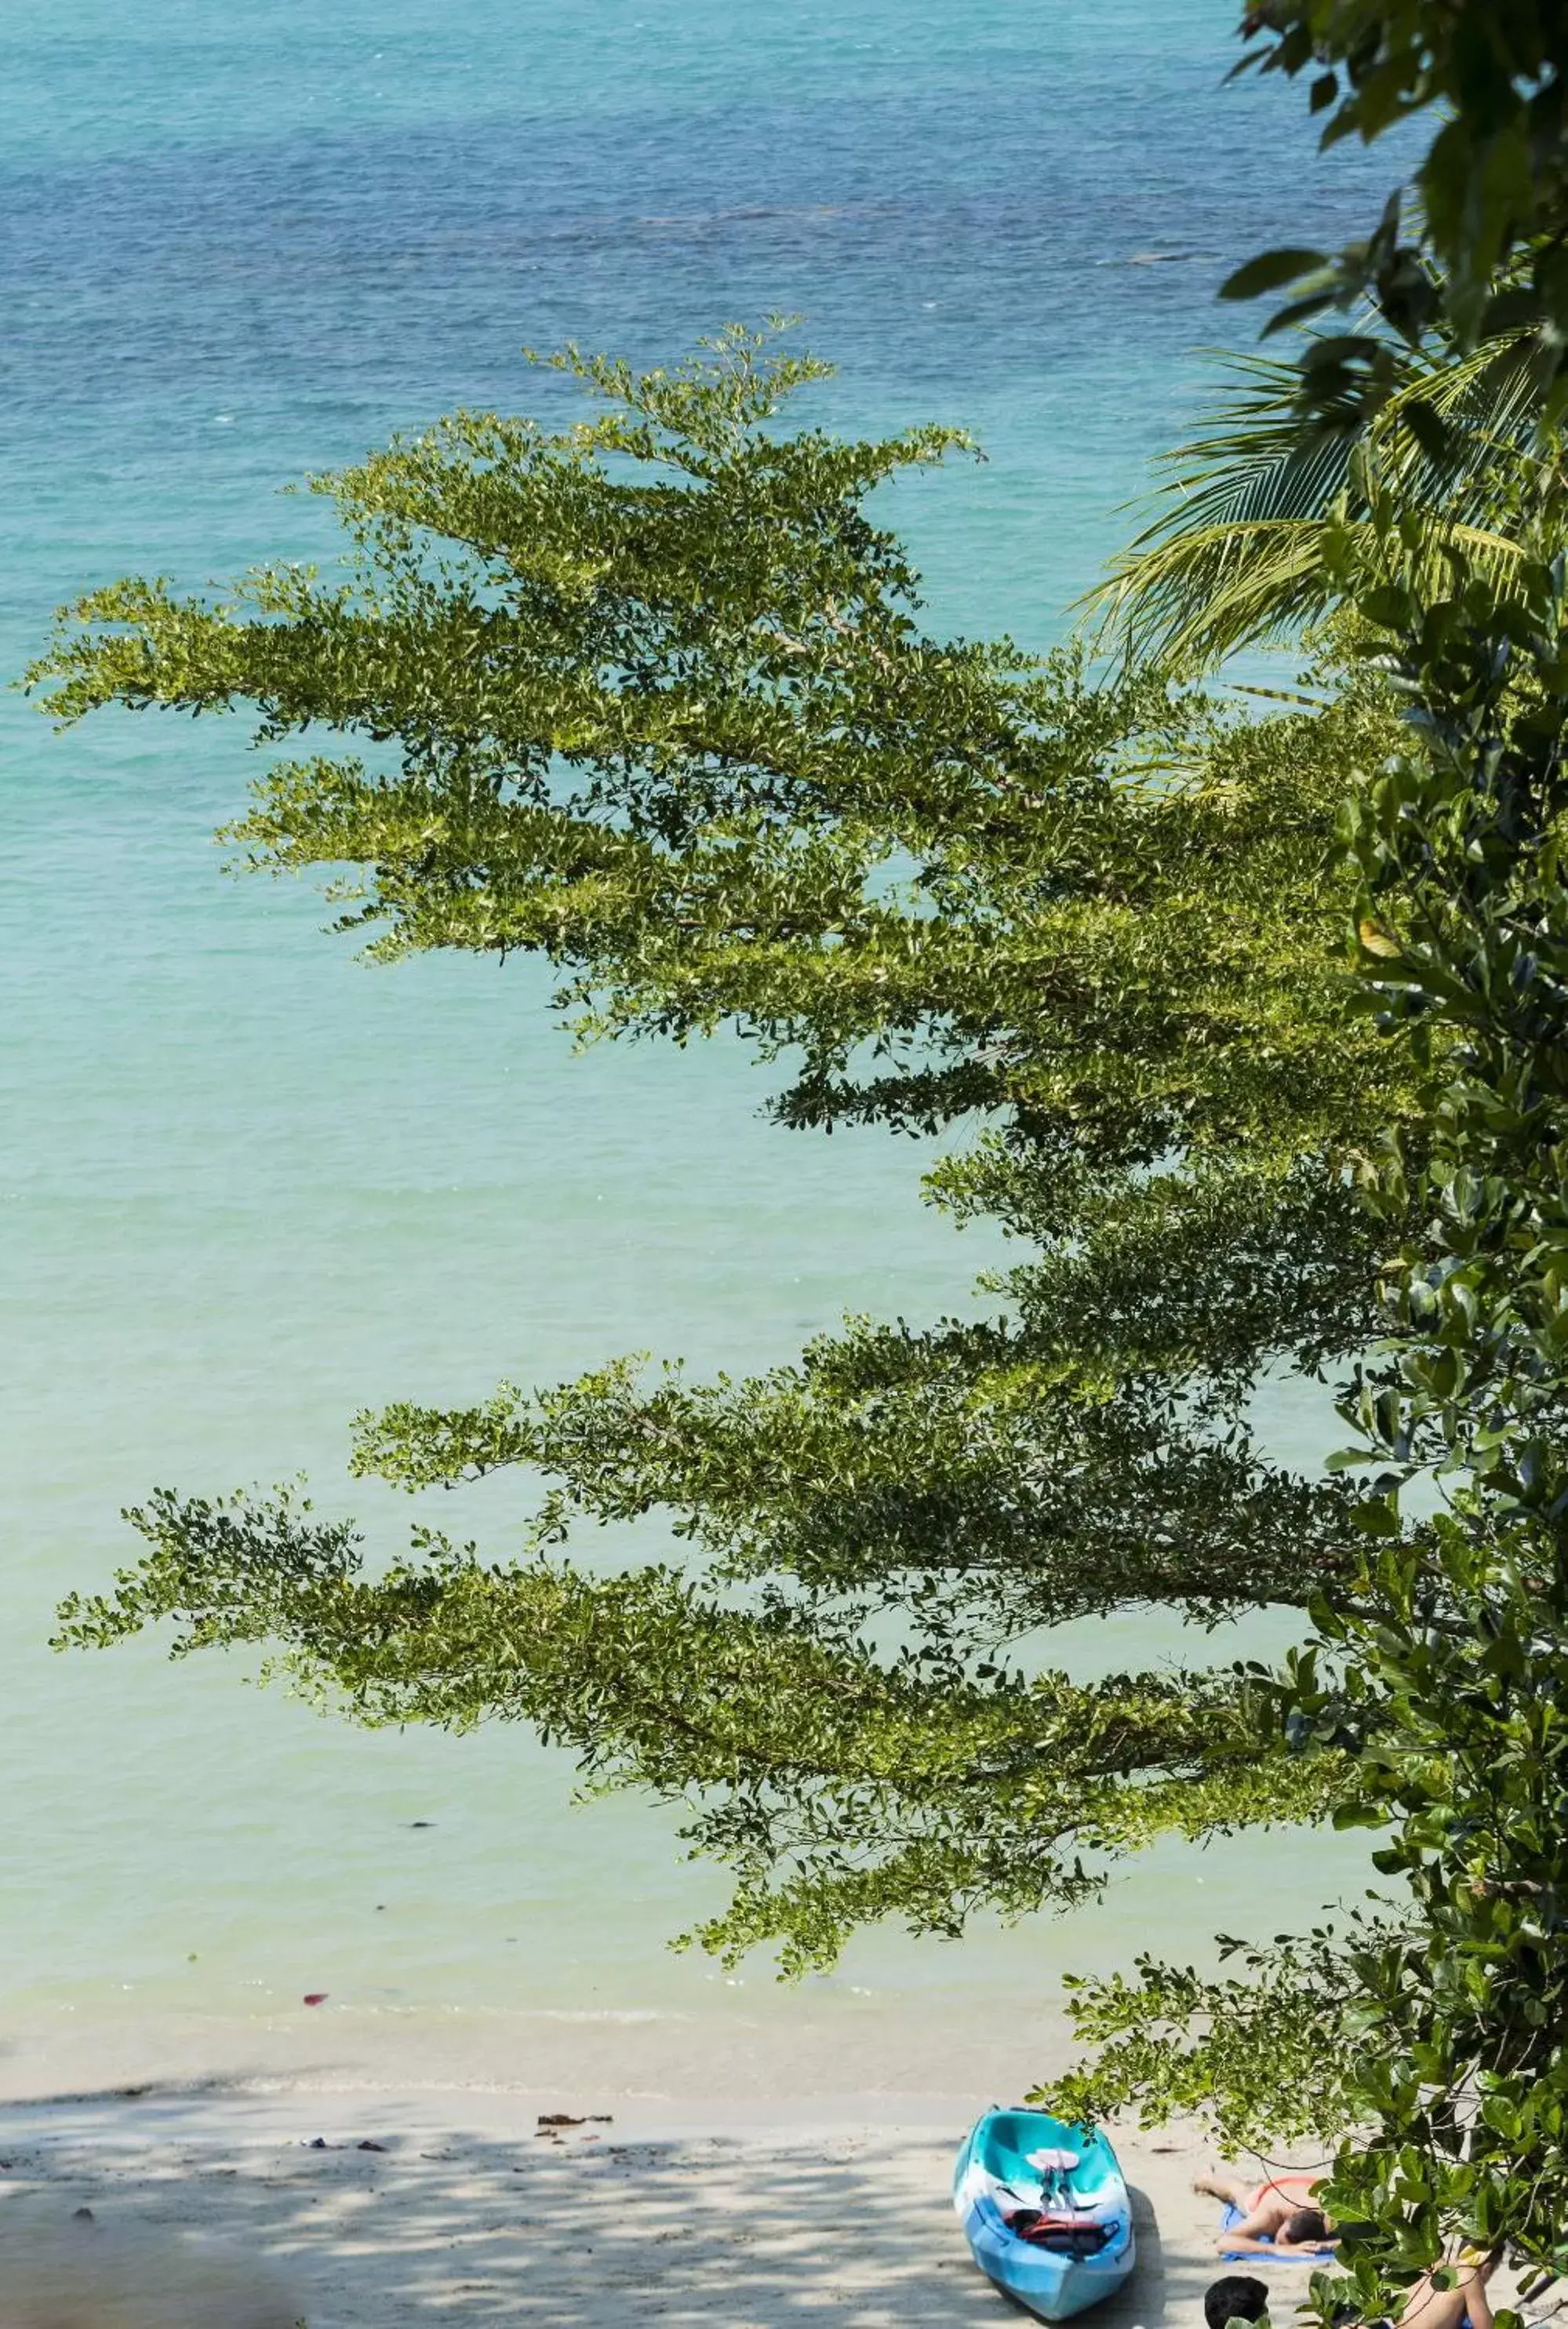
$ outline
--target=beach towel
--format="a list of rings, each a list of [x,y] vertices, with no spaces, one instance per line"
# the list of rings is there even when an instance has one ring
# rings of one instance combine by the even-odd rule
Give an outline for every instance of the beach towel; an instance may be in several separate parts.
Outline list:
[[[1336,2252],[1330,2244],[1310,2250],[1297,2249],[1278,2257],[1270,2256],[1266,2249],[1273,2244],[1270,2239],[1261,2250],[1251,2248],[1231,2251],[1221,2250],[1223,2260],[1267,2266],[1276,2263],[1289,2265],[1332,2258]],[[1233,2203],[1226,2203],[1221,2214],[1221,2232],[1233,2230],[1245,2221],[1244,2211]]]

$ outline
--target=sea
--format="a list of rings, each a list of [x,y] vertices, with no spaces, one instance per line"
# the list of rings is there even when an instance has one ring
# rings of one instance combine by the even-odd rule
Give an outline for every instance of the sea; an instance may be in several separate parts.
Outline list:
[[[573,1051],[535,966],[459,957],[367,967],[310,887],[232,878],[213,838],[259,768],[242,720],[105,715],[62,733],[15,691],[0,699],[0,2041],[46,2086],[131,2027],[219,2067],[250,2059],[265,2030],[372,2049],[455,2028],[676,2028],[689,2054],[760,2029],[787,2066],[797,2027],[872,2030],[888,2065],[967,2002],[1044,1998],[1063,1971],[1296,1922],[1359,1878],[1350,1847],[1286,1827],[1202,1852],[1162,1848],[1089,1913],[948,1943],[867,1935],[833,1976],[780,1991],[766,1961],[728,1970],[665,1944],[722,1896],[723,1878],[685,1859],[670,1812],[638,1800],[575,1805],[571,1761],[515,1730],[364,1734],[263,1688],[242,1660],[168,1661],[160,1643],[61,1657],[46,1646],[60,1595],[100,1587],[137,1548],[120,1514],[157,1484],[205,1493],[307,1476],[320,1509],[360,1513],[376,1547],[397,1542],[411,1508],[345,1478],[350,1418],[393,1397],[468,1403],[504,1378],[543,1385],[632,1349],[739,1372],[784,1358],[847,1310],[922,1317],[963,1306],[1000,1249],[923,1203],[921,1146],[874,1134],[789,1135],[761,1113],[771,1079],[736,1042]],[[1340,237],[1380,203],[1391,165],[1349,149],[1318,163],[1299,96],[1273,81],[1233,83],[1234,9],[1207,0],[6,0],[0,42],[0,673],[18,674],[71,594],[131,571],[202,589],[262,557],[334,560],[331,512],[289,486],[460,405],[568,417],[573,391],[522,356],[571,340],[656,363],[726,322],[784,315],[838,372],[802,410],[827,427],[877,432],[930,419],[973,429],[987,456],[891,488],[879,508],[915,545],[934,628],[1051,645],[1133,523],[1154,457],[1194,425],[1224,347],[1249,343],[1258,318],[1214,299],[1229,269],[1264,245]],[[505,1479],[424,1512],[504,1554],[523,1526],[528,1484]],[[1325,1406],[1270,1393],[1262,1407],[1276,1447],[1314,1462],[1335,1433]],[[1169,1654],[1169,1634],[1129,1617],[1095,1650],[1121,1664]],[[633,1550],[671,1550],[653,1523]]]

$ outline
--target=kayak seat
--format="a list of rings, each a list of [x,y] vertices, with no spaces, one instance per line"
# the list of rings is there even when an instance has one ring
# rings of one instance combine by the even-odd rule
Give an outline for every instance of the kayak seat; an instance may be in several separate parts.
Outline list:
[[[1110,2242],[1115,2228],[1113,2220],[1097,2222],[1079,2217],[1064,2217],[1026,2207],[1002,2219],[1012,2236],[1059,2255],[1084,2258],[1097,2255]]]

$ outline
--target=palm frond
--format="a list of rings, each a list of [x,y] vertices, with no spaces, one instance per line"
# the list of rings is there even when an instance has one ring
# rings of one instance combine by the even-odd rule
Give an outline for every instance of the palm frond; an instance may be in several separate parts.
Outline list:
[[[1331,529],[1354,531],[1367,514],[1367,476],[1425,518],[1434,573],[1446,545],[1464,547],[1483,563],[1507,563],[1515,549],[1495,523],[1499,485],[1533,462],[1540,402],[1530,351],[1519,335],[1507,335],[1463,357],[1403,355],[1393,391],[1371,423],[1359,433],[1333,431],[1302,420],[1298,365],[1252,355],[1228,360],[1233,388],[1204,436],[1165,457],[1157,513],[1086,602],[1099,613],[1100,643],[1184,670],[1209,669],[1242,646],[1281,642],[1324,618],[1338,593],[1327,553]],[[1422,405],[1440,427],[1422,426]]]

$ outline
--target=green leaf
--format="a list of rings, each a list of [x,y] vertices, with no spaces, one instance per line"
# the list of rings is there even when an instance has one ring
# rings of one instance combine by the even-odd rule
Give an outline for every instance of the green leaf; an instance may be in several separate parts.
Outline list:
[[[1326,265],[1326,254],[1318,250],[1300,248],[1280,248],[1260,254],[1233,272],[1220,287],[1218,297],[1230,300],[1249,299],[1275,289]]]

